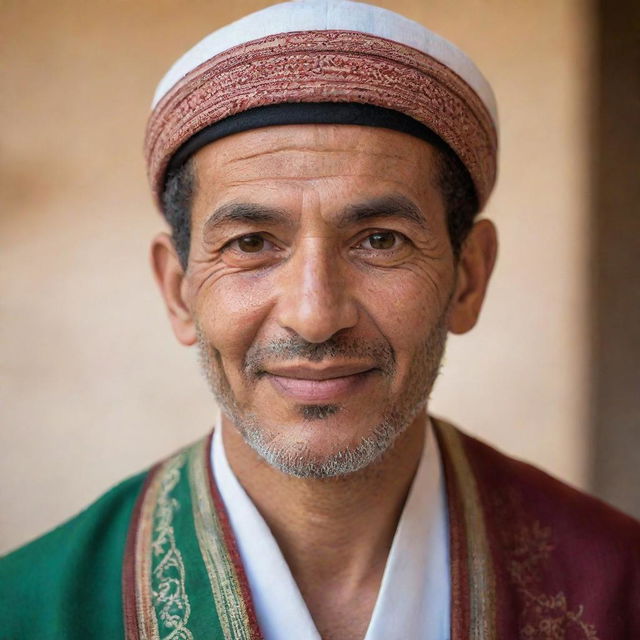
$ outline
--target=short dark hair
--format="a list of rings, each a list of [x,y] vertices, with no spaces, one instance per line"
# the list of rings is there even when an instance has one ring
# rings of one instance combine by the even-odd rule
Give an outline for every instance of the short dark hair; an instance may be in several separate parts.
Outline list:
[[[437,148],[436,184],[440,189],[444,199],[448,233],[452,247],[454,258],[458,259],[464,242],[473,224],[474,219],[478,212],[478,199],[469,172],[458,157],[450,148],[443,145]],[[188,161],[167,178],[162,200],[164,215],[171,228],[173,242],[183,270],[187,269],[190,246],[191,220],[191,205],[195,184],[195,177],[192,162]]]
[[[195,177],[192,160],[188,160],[175,172],[167,178],[162,197],[163,214],[170,227],[173,244],[184,272],[186,273],[190,247],[191,223],[191,206],[195,183]]]

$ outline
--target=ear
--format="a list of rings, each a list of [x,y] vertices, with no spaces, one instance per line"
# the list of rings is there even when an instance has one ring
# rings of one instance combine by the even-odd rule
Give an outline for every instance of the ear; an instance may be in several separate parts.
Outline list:
[[[451,302],[449,318],[449,330],[455,334],[462,334],[473,328],[477,321],[485,296],[489,280],[495,263],[497,252],[497,235],[495,227],[491,221],[484,219],[475,223],[463,245],[459,259],[456,267],[457,271],[456,287]]]
[[[174,333],[178,340],[185,346],[193,345],[196,341],[196,335],[195,324],[185,297],[186,287],[185,276],[171,238],[167,233],[160,233],[152,239],[151,250],[151,263],[155,278],[163,297]]]

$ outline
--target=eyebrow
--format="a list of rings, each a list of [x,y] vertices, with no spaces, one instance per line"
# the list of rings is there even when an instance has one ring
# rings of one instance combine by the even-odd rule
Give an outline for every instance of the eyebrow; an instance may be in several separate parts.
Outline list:
[[[206,233],[213,228],[224,224],[241,223],[282,224],[291,225],[291,221],[287,214],[281,210],[262,205],[251,203],[228,203],[219,207],[208,217],[203,226],[203,232]]]
[[[393,194],[367,200],[363,202],[347,206],[344,210],[337,226],[341,228],[376,218],[401,218],[422,228],[428,228],[429,224],[419,207],[404,195]]]
[[[422,228],[429,228],[428,223],[420,208],[407,197],[399,194],[393,194],[371,199],[345,207],[340,215],[336,226],[340,229],[373,219],[390,218],[401,218]],[[292,222],[289,216],[282,210],[254,203],[228,203],[219,207],[208,217],[203,226],[203,231],[206,235],[212,228],[227,224],[239,223],[280,224],[291,226]]]

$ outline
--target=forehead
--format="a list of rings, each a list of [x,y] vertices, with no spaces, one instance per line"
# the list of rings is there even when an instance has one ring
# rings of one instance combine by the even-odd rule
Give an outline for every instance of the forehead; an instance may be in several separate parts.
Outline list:
[[[257,188],[269,191],[275,185],[277,193],[304,188],[309,185],[330,185],[333,191],[360,191],[400,191],[411,197],[418,197],[432,187],[436,151],[431,145],[410,135],[386,129],[352,125],[293,125],[268,127],[235,134],[206,146],[194,155],[194,165],[197,178],[197,192],[202,192],[215,199]]]

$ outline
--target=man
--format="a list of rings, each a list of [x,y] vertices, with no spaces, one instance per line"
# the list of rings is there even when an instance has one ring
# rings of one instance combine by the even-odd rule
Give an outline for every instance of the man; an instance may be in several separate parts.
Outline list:
[[[147,130],[146,151],[152,190],[173,231],[152,240],[152,264],[176,336],[183,345],[199,345],[203,369],[222,410],[212,435],[115,488],[78,517],[2,560],[3,638],[97,638],[434,639],[640,638],[640,524],[428,416],[426,402],[438,372],[447,334],[470,331],[478,318],[495,259],[497,242],[492,223],[473,220],[487,201],[495,180],[497,149],[496,110],[491,89],[470,60],[455,47],[415,23],[385,10],[341,0],[305,0],[273,6],[214,33],[181,58],[160,83]]]

